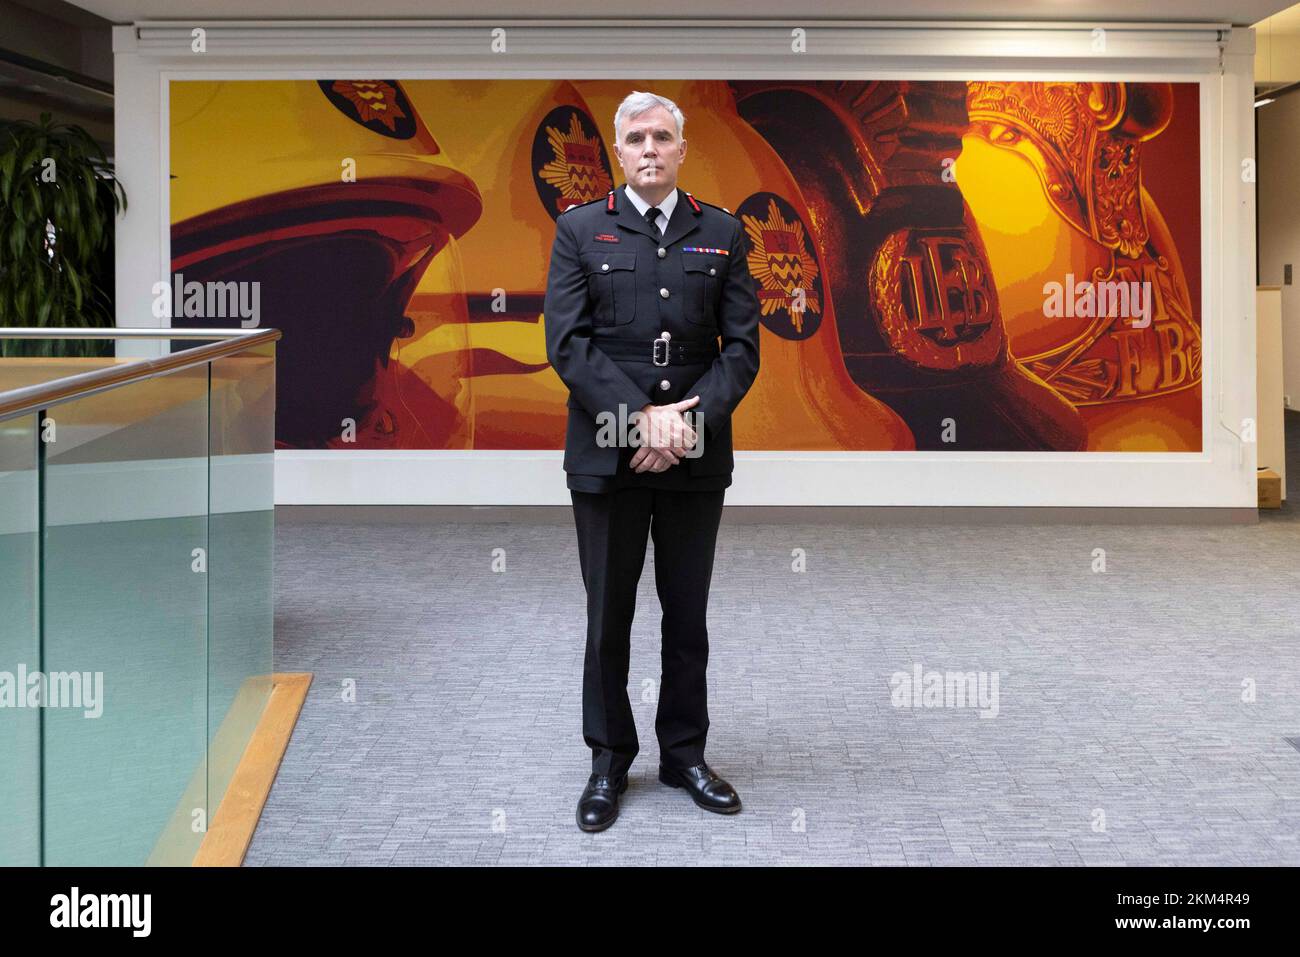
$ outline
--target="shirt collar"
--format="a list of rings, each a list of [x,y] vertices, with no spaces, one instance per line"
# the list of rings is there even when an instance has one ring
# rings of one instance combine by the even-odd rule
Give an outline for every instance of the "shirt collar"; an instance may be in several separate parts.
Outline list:
[[[651,205],[643,199],[634,191],[630,185],[625,185],[625,192],[642,218]],[[678,198],[678,191],[676,187],[658,206],[659,210],[670,220]]]

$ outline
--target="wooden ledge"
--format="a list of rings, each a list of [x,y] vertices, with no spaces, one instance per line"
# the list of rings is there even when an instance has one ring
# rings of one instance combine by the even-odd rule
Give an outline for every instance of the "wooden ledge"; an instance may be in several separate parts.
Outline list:
[[[272,676],[273,685],[267,705],[232,777],[223,799],[192,862],[195,867],[236,867],[241,865],[270,792],[313,678],[312,673],[277,673]]]

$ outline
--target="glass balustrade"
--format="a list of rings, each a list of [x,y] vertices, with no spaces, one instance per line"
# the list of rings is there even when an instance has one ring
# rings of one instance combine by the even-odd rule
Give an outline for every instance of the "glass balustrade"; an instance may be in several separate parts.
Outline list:
[[[0,357],[0,761],[8,773],[0,775],[0,865],[187,865],[198,851],[271,693],[272,680],[273,450],[276,330],[206,330],[188,335],[174,331],[103,330],[111,355]],[[0,337],[24,338],[27,353],[38,332],[0,329]]]

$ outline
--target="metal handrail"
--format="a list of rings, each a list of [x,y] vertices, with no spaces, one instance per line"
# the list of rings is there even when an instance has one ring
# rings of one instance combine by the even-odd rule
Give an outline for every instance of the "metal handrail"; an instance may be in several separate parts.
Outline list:
[[[106,338],[224,340],[155,358],[141,358],[136,361],[59,378],[51,382],[0,392],[0,421],[101,392],[132,382],[146,379],[207,363],[215,359],[242,352],[251,347],[278,340],[282,337],[281,330],[272,328],[256,329],[85,328],[0,328],[0,338],[44,339],[49,338]]]

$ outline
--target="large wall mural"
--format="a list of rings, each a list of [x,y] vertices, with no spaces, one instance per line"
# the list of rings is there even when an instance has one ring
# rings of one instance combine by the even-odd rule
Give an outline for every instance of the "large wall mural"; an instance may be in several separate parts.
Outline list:
[[[1200,451],[1202,442],[1199,91],[1195,83],[770,81],[328,80],[314,81],[173,81],[170,86],[172,325],[188,327],[236,325],[208,289],[257,283],[255,322],[284,330],[277,361],[277,447],[349,449],[561,449],[564,441],[567,389],[547,363],[541,311],[556,216],[619,185],[611,143],[613,110],[633,88],[674,98],[685,114],[688,151],[678,185],[742,219],[761,310],[761,371],[732,421],[739,450]]]

